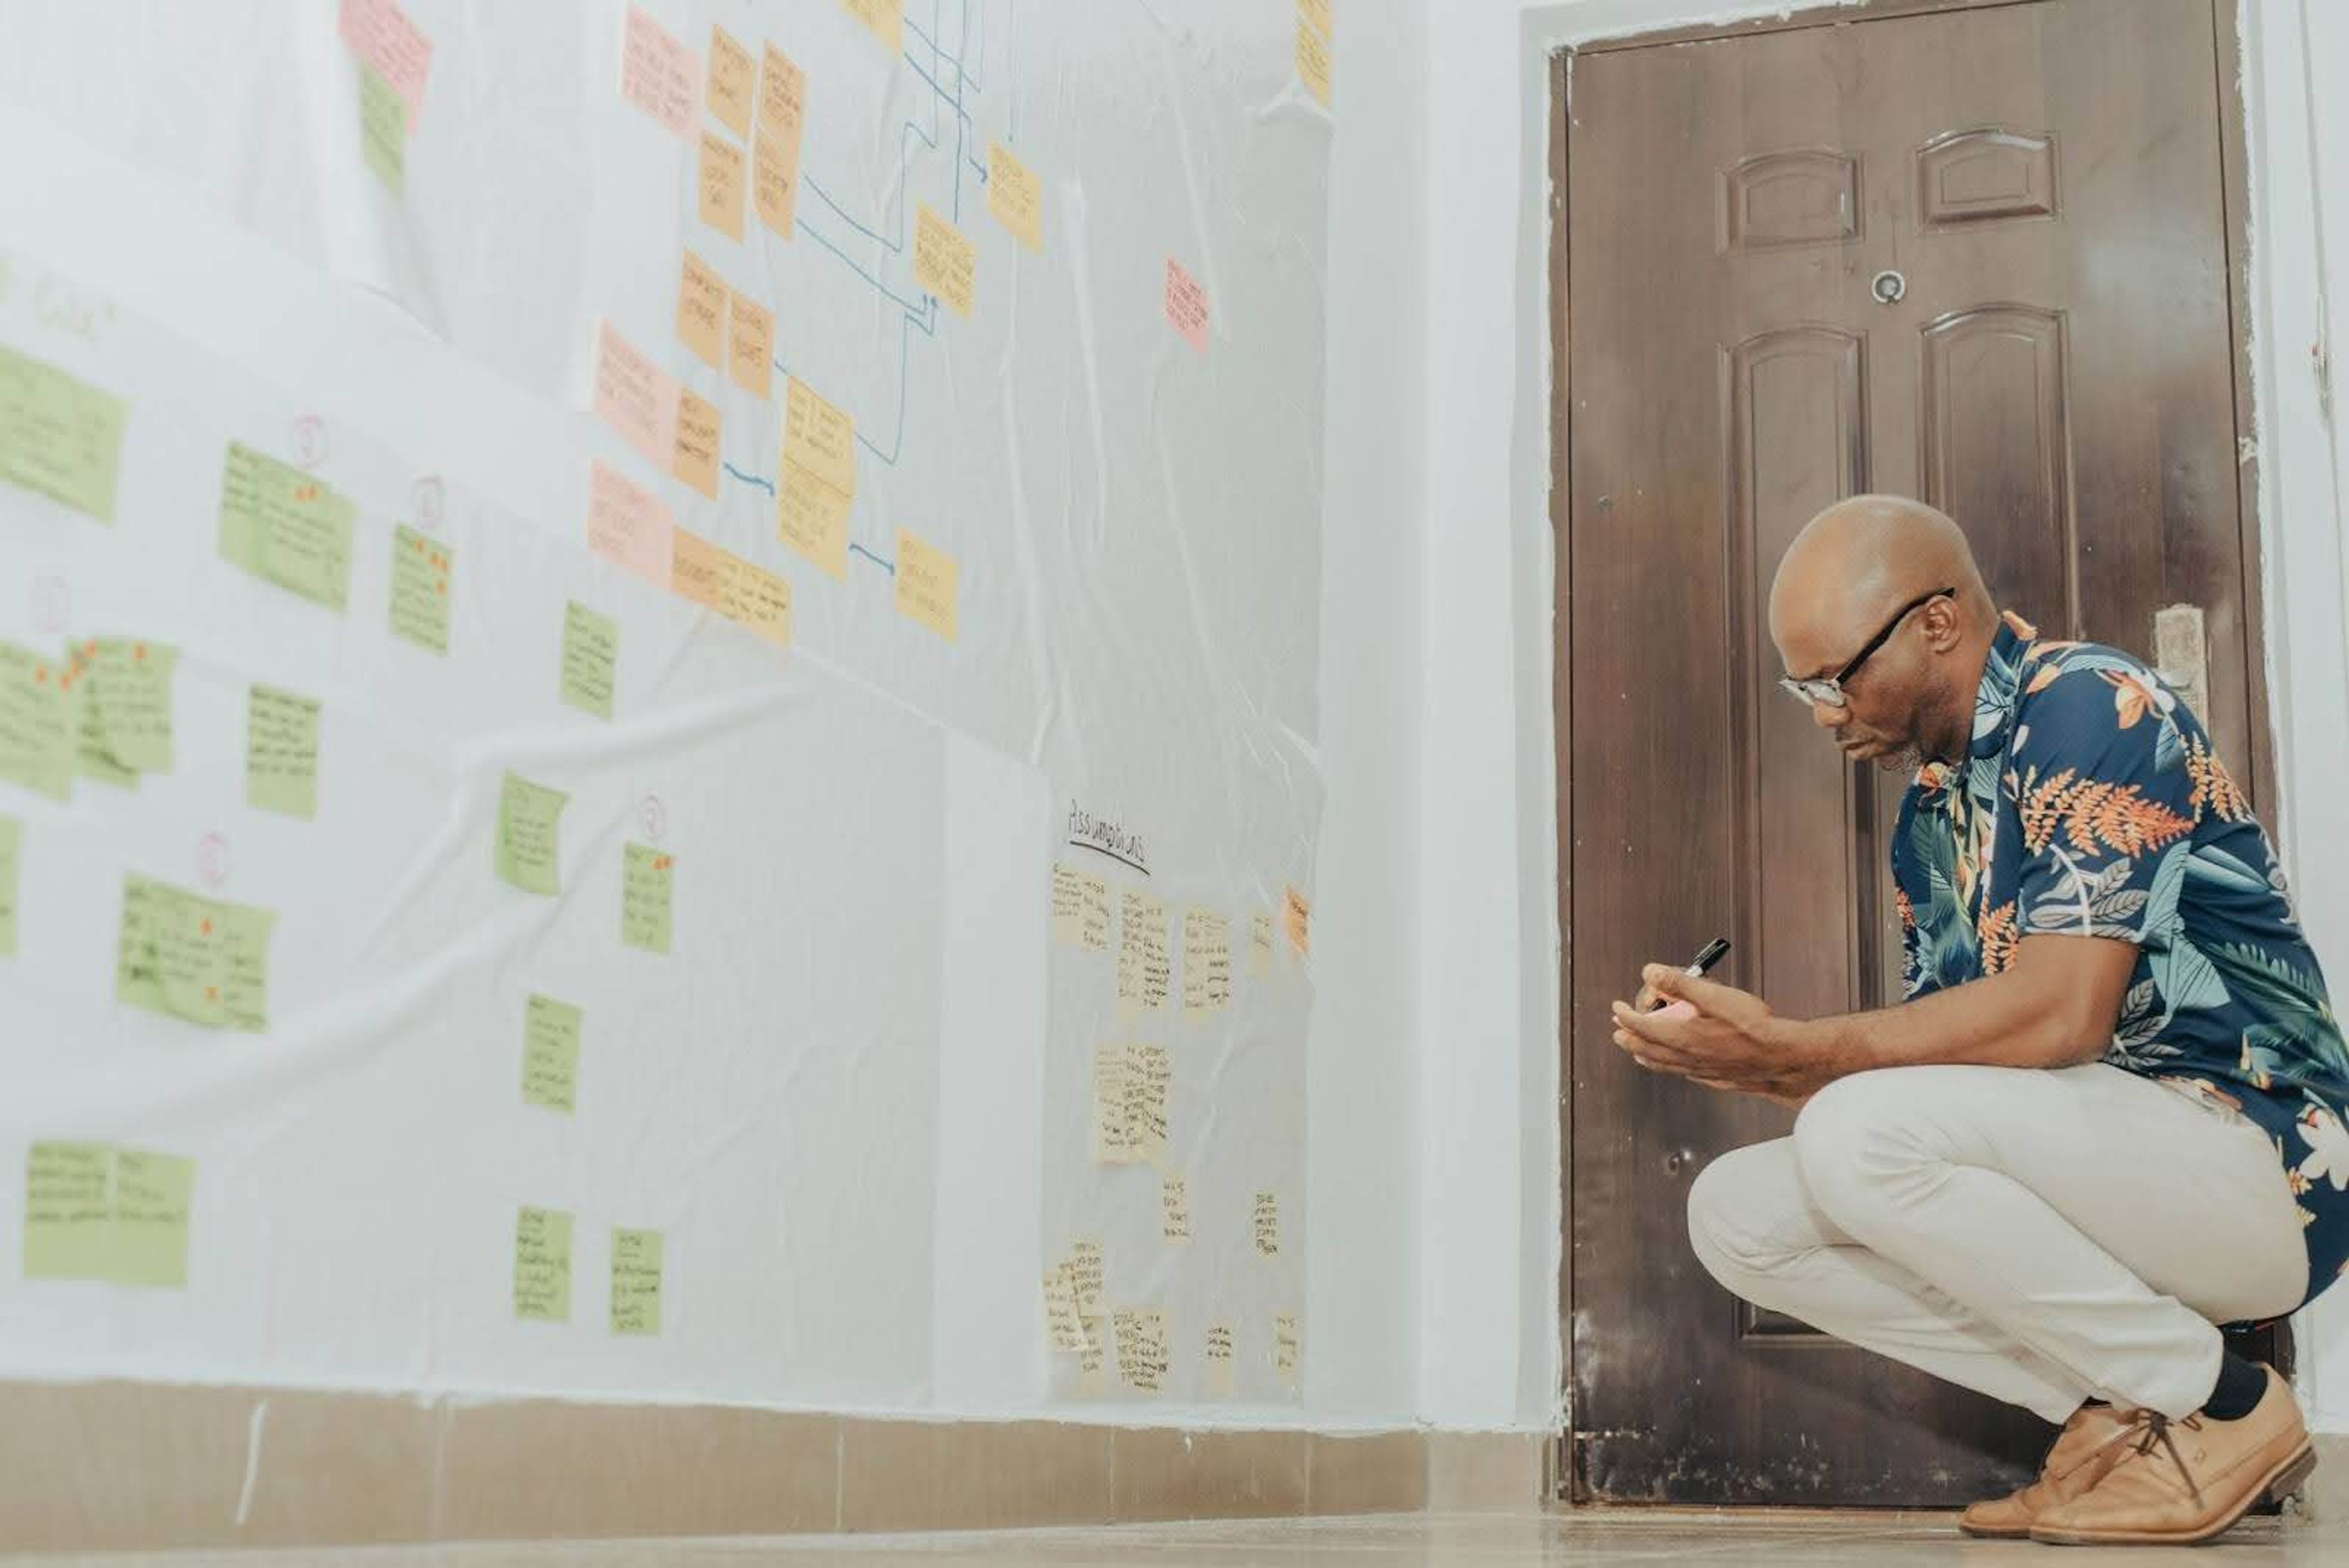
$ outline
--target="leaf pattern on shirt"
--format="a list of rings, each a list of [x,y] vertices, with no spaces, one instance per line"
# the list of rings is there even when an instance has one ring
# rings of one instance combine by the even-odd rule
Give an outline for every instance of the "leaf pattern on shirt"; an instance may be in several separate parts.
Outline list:
[[[2146,798],[2140,784],[2088,778],[2067,767],[2042,780],[2034,764],[2023,780],[2022,818],[2025,846],[2034,853],[2046,849],[2060,827],[2075,852],[2091,855],[2106,849],[2137,856],[2179,838],[2192,830],[2194,824],[2162,803]]]
[[[2011,899],[1984,915],[1977,924],[1977,941],[1981,952],[1982,971],[1985,976],[2002,973],[2011,968],[2019,941],[2016,902]]]
[[[2193,784],[2190,805],[2198,819],[2206,810],[2226,823],[2244,821],[2252,815],[2247,798],[2222,761],[2201,737],[2189,737],[2185,743],[2185,764]]]

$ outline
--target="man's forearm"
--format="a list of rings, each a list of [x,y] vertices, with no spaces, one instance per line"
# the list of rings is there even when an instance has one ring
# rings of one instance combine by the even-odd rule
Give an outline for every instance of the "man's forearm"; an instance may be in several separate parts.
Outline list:
[[[2072,1000],[2043,977],[2011,971],[1940,992],[1883,1010],[1809,1020],[1788,1020],[1785,1025],[1797,1047],[1816,1051],[1836,1077],[1880,1067],[1935,1064],[1979,1064],[2020,1067],[2058,1067],[2096,1059],[2106,1044]]]

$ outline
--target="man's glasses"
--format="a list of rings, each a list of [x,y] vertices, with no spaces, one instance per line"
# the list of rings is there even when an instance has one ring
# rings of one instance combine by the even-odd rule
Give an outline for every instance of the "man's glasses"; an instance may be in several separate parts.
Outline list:
[[[1800,679],[1786,677],[1778,680],[1781,688],[1807,705],[1822,705],[1840,708],[1847,704],[1844,685],[1868,659],[1879,649],[1907,618],[1936,598],[1955,596],[1955,587],[1947,587],[1922,595],[1904,606],[1834,675],[1823,678]]]

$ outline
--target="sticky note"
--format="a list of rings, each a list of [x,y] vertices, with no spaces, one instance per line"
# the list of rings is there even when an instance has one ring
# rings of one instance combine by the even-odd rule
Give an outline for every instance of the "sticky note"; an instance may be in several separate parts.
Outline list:
[[[1309,933],[1310,904],[1293,886],[1286,888],[1282,916],[1283,926],[1291,946],[1301,956],[1309,954]]]
[[[683,252],[676,320],[676,335],[695,355],[714,369],[720,369],[729,288],[722,276],[689,249]]]
[[[190,1218],[196,1168],[191,1158],[124,1148],[115,1150],[112,1253],[108,1277],[119,1285],[181,1290],[187,1282]]]
[[[1298,6],[1299,15],[1324,39],[1332,38],[1333,32],[1332,0],[1299,0]]]
[[[1120,1002],[1139,1008],[1155,1010],[1166,1004],[1171,981],[1170,949],[1165,906],[1149,895],[1127,888],[1122,894],[1120,942],[1118,955],[1117,996]]]
[[[297,469],[233,441],[226,451],[217,550],[224,559],[291,591],[340,611],[347,605],[357,506],[325,483]]]
[[[731,293],[730,306],[730,341],[728,365],[730,379],[740,388],[763,400],[771,395],[773,314],[738,291]]]
[[[988,189],[989,212],[996,221],[1030,250],[1041,249],[1042,192],[1036,175],[1002,143],[990,144]]]
[[[125,876],[119,939],[116,996],[119,1003],[205,1026],[258,1033],[266,1030],[268,956],[276,916],[273,911],[208,898],[132,874]]]
[[[1099,1241],[1086,1240],[1072,1243],[1067,1265],[1077,1305],[1076,1309],[1081,1319],[1099,1318],[1103,1313],[1104,1262],[1102,1245]]]
[[[1084,1342],[1083,1327],[1076,1311],[1075,1292],[1069,1265],[1063,1262],[1043,1276],[1043,1292],[1048,1332],[1053,1350],[1063,1353],[1076,1353],[1082,1349]]]
[[[731,130],[739,140],[748,140],[751,133],[752,101],[755,91],[756,64],[750,53],[723,28],[713,25],[709,42],[706,102],[710,113]]]
[[[1163,1163],[1168,1149],[1168,1106],[1171,1079],[1170,1061],[1163,1046],[1130,1043],[1125,1048],[1124,1092],[1126,1140],[1131,1158],[1147,1163]]]
[[[18,904],[20,899],[22,829],[20,824],[13,818],[0,817],[0,957],[14,957],[17,950]]]
[[[706,130],[701,137],[698,171],[698,215],[703,223],[738,242],[743,238],[746,179],[744,153],[718,136]]]
[[[1209,1324],[1205,1338],[1207,1393],[1214,1397],[1229,1397],[1234,1390],[1235,1334],[1233,1328],[1227,1322]]]
[[[716,499],[718,472],[720,462],[720,410],[691,391],[680,389],[676,422],[675,448],[671,466],[673,475],[711,499]]]
[[[524,1207],[517,1212],[513,1268],[513,1305],[517,1319],[557,1323],[570,1320],[573,1216],[566,1211]]]
[[[660,1231],[616,1228],[611,1241],[610,1331],[615,1335],[657,1336],[661,1331],[661,1305],[664,1241]]]
[[[623,872],[622,940],[626,945],[665,955],[671,950],[675,859],[670,854],[647,846],[631,843],[625,846]]]
[[[112,1271],[114,1247],[113,1208],[114,1153],[103,1143],[36,1141],[26,1152],[22,1258],[23,1276],[28,1280],[96,1280],[107,1278]]]
[[[905,529],[898,530],[894,597],[897,612],[919,622],[950,642],[956,639],[958,566],[953,556],[926,544]]]
[[[1109,1324],[1096,1315],[1080,1319],[1083,1343],[1079,1354],[1080,1388],[1084,1395],[1098,1396],[1109,1392],[1109,1381],[1106,1369],[1106,1341]]]
[[[792,236],[804,120],[805,73],[771,44],[763,53],[756,130],[753,139],[753,182],[756,204],[761,222],[785,241]]]
[[[764,47],[759,91],[758,133],[785,140],[796,148],[804,125],[805,73],[771,44]]]
[[[396,196],[405,195],[405,153],[408,126],[408,109],[388,82],[370,65],[363,61],[357,65],[361,148],[365,163],[387,189]]]
[[[666,472],[672,459],[679,388],[677,382],[606,324],[600,325],[594,404],[598,416],[652,462]]]
[[[1168,1364],[1167,1342],[1164,1314],[1155,1310],[1130,1309],[1115,1312],[1112,1321],[1116,1337],[1120,1377],[1126,1385],[1144,1393],[1159,1393]]]
[[[845,9],[870,30],[894,54],[902,49],[902,0],[842,0]]]
[[[1330,107],[1332,100],[1332,60],[1330,40],[1309,21],[1301,16],[1296,28],[1295,62],[1298,77],[1310,93],[1325,109]]]
[[[568,1113],[575,1111],[578,1064],[583,1016],[582,1009],[543,995],[532,994],[525,1005],[522,1098],[525,1104]]]
[[[355,56],[375,70],[403,102],[411,124],[420,109],[432,51],[429,40],[416,27],[394,0],[341,0],[338,29],[343,41]]]
[[[1216,912],[1198,909],[1185,909],[1184,926],[1183,1005],[1186,1017],[1201,1018],[1228,1007],[1231,991],[1231,975],[1228,919]]]
[[[45,494],[102,523],[113,523],[121,443],[128,421],[125,402],[45,363],[0,346],[0,480]]]
[[[94,748],[116,767],[133,773],[170,771],[173,763],[172,689],[177,650],[162,644],[127,639],[95,639],[74,645],[67,678],[74,681],[81,744]]]
[[[560,669],[560,693],[563,702],[607,721],[612,715],[619,629],[616,621],[573,601],[566,603]]]
[[[1075,869],[1055,863],[1051,868],[1050,900],[1050,930],[1053,940],[1071,946],[1080,945],[1082,915],[1081,877]]]
[[[689,531],[679,527],[674,533],[671,588],[676,594],[713,611],[721,611],[724,602],[723,581],[727,552]]]
[[[1081,903],[1079,934],[1080,946],[1088,950],[1104,952],[1110,950],[1112,910],[1108,886],[1104,879],[1079,874],[1079,889]]]
[[[976,249],[957,229],[926,203],[918,203],[913,271],[916,286],[944,301],[959,317],[969,318],[974,305]]]
[[[564,792],[535,784],[508,771],[502,784],[495,870],[499,878],[524,891],[550,897],[559,894],[559,819],[570,798]]]
[[[1292,1382],[1301,1365],[1301,1340],[1299,1322],[1296,1314],[1277,1314],[1274,1321],[1274,1366],[1277,1372]]]
[[[672,515],[657,496],[599,461],[593,463],[587,536],[591,551],[666,589],[670,586],[675,527]]]
[[[672,566],[672,591],[722,615],[779,647],[788,643],[790,632],[790,598],[786,581],[681,528],[676,531]]]
[[[75,768],[77,743],[75,717],[65,683],[67,668],[62,661],[0,640],[0,777],[57,800],[69,799]]]
[[[852,495],[827,483],[797,462],[785,460],[777,503],[779,537],[791,547],[837,579],[845,577],[849,519],[853,509]]]
[[[1259,1254],[1269,1257],[1278,1253],[1279,1231],[1278,1200],[1276,1192],[1259,1191],[1255,1196],[1253,1228],[1255,1248]]]
[[[84,645],[66,645],[60,684],[66,689],[69,717],[75,739],[75,776],[93,780],[114,787],[136,790],[140,774],[118,761],[109,748],[101,710],[94,698],[94,689],[88,676],[92,657],[83,651]]]
[[[1266,976],[1271,972],[1275,949],[1272,917],[1260,914],[1253,917],[1250,924],[1248,959],[1248,972],[1253,977]]]
[[[1162,1179],[1162,1238],[1167,1245],[1187,1245],[1192,1239],[1191,1222],[1186,1178],[1169,1175]]]
[[[752,176],[753,203],[763,224],[786,241],[794,234],[795,202],[798,181],[796,151],[780,140],[762,132],[756,139],[753,155]]]
[[[641,10],[632,5],[627,11],[624,33],[620,89],[623,98],[652,117],[676,135],[687,135],[695,114],[700,66],[694,54]]]
[[[784,457],[835,489],[853,495],[855,486],[854,426],[854,418],[812,391],[804,379],[791,378],[786,397]]]
[[[1165,266],[1165,311],[1167,317],[1195,350],[1205,353],[1208,345],[1208,303],[1203,288],[1180,265],[1169,257]]]
[[[316,778],[322,705],[318,701],[256,683],[249,690],[247,720],[245,801],[252,807],[306,820],[316,819]]]
[[[449,643],[454,552],[446,545],[404,524],[396,528],[392,563],[389,615],[393,634],[418,646],[446,655]]]
[[[1096,1046],[1093,1062],[1092,1151],[1094,1161],[1105,1164],[1131,1163],[1134,1149],[1128,1116],[1127,1058],[1123,1044],[1106,1044]]]

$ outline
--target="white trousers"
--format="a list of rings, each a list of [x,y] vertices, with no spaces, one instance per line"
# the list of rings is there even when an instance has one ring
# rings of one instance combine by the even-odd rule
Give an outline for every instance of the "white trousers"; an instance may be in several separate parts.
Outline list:
[[[2222,1354],[2216,1324],[2284,1314],[2299,1305],[2308,1273],[2302,1220],[2277,1152],[2255,1123],[2189,1092],[2100,1063],[2057,1070],[1927,1064],[1865,1072],[1830,1084],[1801,1111],[1792,1137],[1730,1151],[1702,1170],[1689,1195],[1690,1232],[1698,1259],[1732,1293],[1847,1341],[2061,1422],[2089,1397],[2182,1418],[2208,1399]]]

